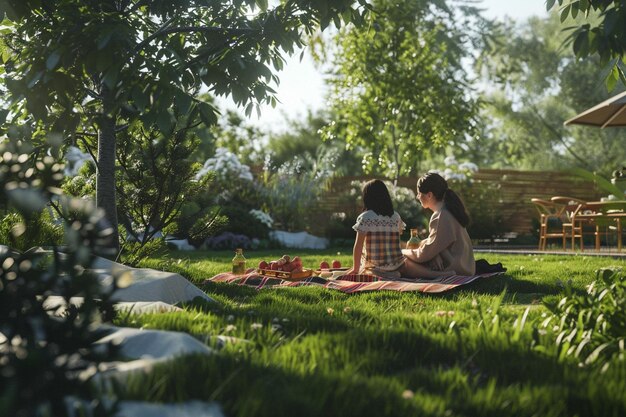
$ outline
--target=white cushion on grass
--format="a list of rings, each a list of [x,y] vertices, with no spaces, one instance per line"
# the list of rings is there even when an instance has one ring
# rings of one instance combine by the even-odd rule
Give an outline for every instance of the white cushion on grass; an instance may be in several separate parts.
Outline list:
[[[131,401],[122,401],[118,403],[118,411],[114,417],[223,417],[224,415],[220,407],[215,403],[208,403],[197,401],[191,401],[183,403],[171,403],[167,404],[151,403]]]
[[[145,268],[137,269],[100,257],[95,257],[90,270],[97,275],[103,284],[110,285],[112,275],[118,276],[127,272],[126,277],[130,283],[128,287],[117,290],[112,297],[113,301],[124,302],[134,302],[141,301],[150,302],[159,301],[170,304],[175,304],[192,300],[197,297],[207,301],[215,301],[179,274]],[[31,248],[36,252],[46,252],[52,254],[52,251],[41,248]]]
[[[194,298],[199,297],[207,301],[214,301],[201,290],[179,274],[144,268],[132,268],[97,256],[92,265],[92,269],[103,281],[110,279],[111,275],[126,273],[131,283],[127,288],[118,289],[111,298],[116,301],[160,301],[171,304],[193,300]]]
[[[96,341],[95,344],[112,343],[118,347],[117,353],[122,356],[129,359],[162,358],[172,358],[178,356],[197,353],[206,354],[213,353],[213,350],[193,337],[185,333],[157,330],[151,330],[131,328],[113,328],[111,333]]]

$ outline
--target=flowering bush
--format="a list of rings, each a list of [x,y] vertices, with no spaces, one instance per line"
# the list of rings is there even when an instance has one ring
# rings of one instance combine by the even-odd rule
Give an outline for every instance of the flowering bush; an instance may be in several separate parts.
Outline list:
[[[472,174],[478,171],[478,166],[471,162],[467,162],[459,163],[454,156],[449,156],[444,159],[444,163],[446,167],[443,172],[435,171],[444,177],[447,181],[460,182],[466,182],[464,181],[472,182]]]
[[[258,210],[261,204],[260,197],[259,185],[254,179],[249,167],[241,162],[235,154],[224,148],[218,148],[214,156],[208,159],[198,173],[196,178],[203,178],[208,175],[213,175],[215,179],[214,187],[210,196],[211,204],[218,204],[221,208],[220,214],[229,219],[222,225],[221,230],[235,235],[244,234],[250,237],[262,238],[267,237],[270,226],[266,223],[269,221],[271,226],[271,218],[263,217],[261,221],[257,219],[260,214],[252,214],[249,210],[262,211]]]
[[[275,169],[271,166],[271,161],[267,158],[264,168],[264,182],[262,186],[263,200],[272,216],[284,228],[289,231],[303,230],[308,224],[308,213],[314,203],[325,188],[332,173],[332,169],[322,164],[314,164],[311,169],[304,169],[300,161],[288,162]]]
[[[411,189],[395,185],[389,181],[384,181],[390,195],[394,208],[398,213],[407,226],[407,228],[420,228],[424,226],[426,221],[420,204],[416,199],[415,192]],[[362,207],[362,201],[361,197],[363,185],[368,181],[351,181],[350,198],[357,200]]]
[[[202,168],[197,174],[196,179],[202,178],[204,176],[210,171],[215,172],[218,178],[222,180],[231,180],[236,178],[248,181],[253,181],[253,177],[249,167],[246,165],[241,163],[239,159],[236,155],[225,148],[220,147],[215,151],[215,156],[206,160]]]
[[[264,224],[269,228],[271,228],[274,222],[271,216],[263,211],[255,209],[250,209],[249,214],[255,218],[260,222]]]

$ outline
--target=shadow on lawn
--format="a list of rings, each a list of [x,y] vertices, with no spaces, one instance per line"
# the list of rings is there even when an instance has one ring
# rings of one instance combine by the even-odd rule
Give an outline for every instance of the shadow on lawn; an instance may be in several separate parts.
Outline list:
[[[233,351],[211,356],[191,356],[158,366],[150,375],[134,375],[119,395],[125,399],[176,402],[194,399],[219,401],[227,415],[240,416],[392,416],[442,416],[441,406],[454,411],[453,415],[485,415],[486,410],[493,411],[488,415],[511,416],[592,414],[599,400],[587,389],[592,382],[584,378],[572,378],[574,367],[561,364],[548,357],[516,347],[504,348],[490,347],[480,343],[476,347],[460,346],[457,350],[440,339],[399,331],[385,332],[385,338],[377,331],[362,329],[356,333],[344,334],[347,362],[332,356],[320,363],[310,357],[310,346],[295,347],[286,345],[266,353],[245,358]],[[617,415],[624,411],[621,400],[615,399],[603,405]],[[545,395],[536,395],[532,404],[522,397],[545,389]],[[493,390],[493,396],[475,395],[479,389]],[[402,396],[407,389],[419,394],[410,399]],[[490,388],[490,382],[498,381]]]
[[[480,294],[489,295],[498,295],[506,290],[505,299],[507,303],[513,303],[526,304],[533,300],[540,299],[544,296],[551,295],[557,295],[565,293],[563,284],[558,282],[550,283],[539,282],[523,279],[518,279],[506,274],[497,276],[485,278],[475,281],[466,286],[458,287],[445,293],[446,296],[456,297],[469,291]],[[573,288],[572,290],[576,295],[581,295],[587,292],[581,288]]]

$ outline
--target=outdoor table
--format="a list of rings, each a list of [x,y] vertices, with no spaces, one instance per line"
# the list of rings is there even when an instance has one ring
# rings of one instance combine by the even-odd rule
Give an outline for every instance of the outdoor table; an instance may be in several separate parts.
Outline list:
[[[582,216],[586,210],[594,212],[598,220],[607,223],[615,222],[617,229],[617,247],[620,252],[622,248],[622,222],[626,220],[626,200],[607,200],[603,201],[585,202]],[[598,223],[596,223],[596,249],[599,249],[599,238]]]

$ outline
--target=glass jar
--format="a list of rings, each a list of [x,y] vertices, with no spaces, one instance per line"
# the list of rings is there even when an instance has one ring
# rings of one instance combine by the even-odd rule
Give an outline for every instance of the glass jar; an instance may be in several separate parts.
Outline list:
[[[237,248],[239,249],[236,249],[236,253],[232,261],[232,273],[237,275],[241,275],[245,273],[246,269],[246,260],[244,256],[243,255],[243,251],[241,248]]]
[[[407,241],[406,248],[409,249],[417,249],[419,246],[420,240],[418,236],[418,229],[410,229],[411,235],[410,239]]]

